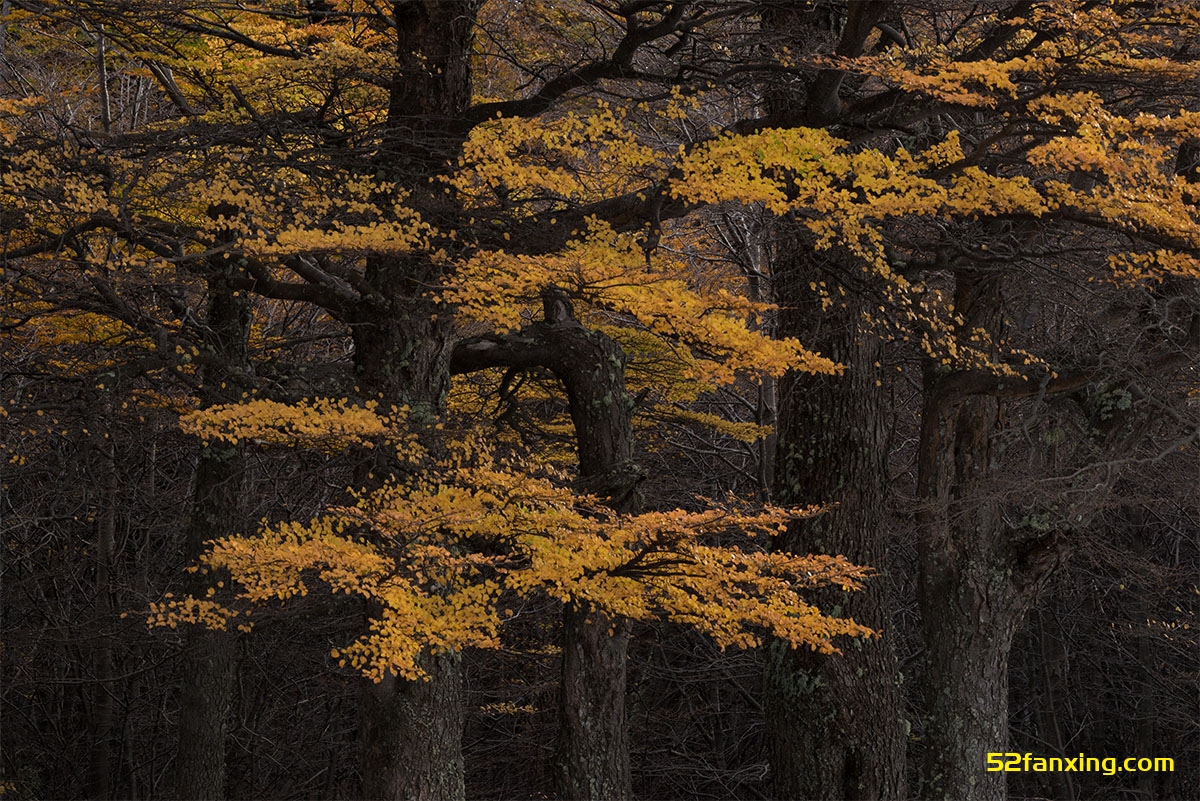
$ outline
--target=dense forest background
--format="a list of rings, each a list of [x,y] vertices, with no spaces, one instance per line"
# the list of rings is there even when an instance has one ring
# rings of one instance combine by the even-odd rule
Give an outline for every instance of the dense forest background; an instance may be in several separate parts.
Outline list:
[[[0,794],[14,798],[1200,798],[1200,15],[1192,3],[914,0],[406,0],[2,2],[0,33]],[[989,753],[1116,760],[1113,770],[988,772]],[[1173,769],[1123,770],[1127,759],[1172,758]]]

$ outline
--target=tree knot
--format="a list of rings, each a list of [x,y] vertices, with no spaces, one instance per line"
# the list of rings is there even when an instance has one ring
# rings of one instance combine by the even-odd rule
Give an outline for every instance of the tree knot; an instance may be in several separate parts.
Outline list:
[[[543,305],[544,318],[547,323],[554,324],[572,322],[576,320],[571,302],[566,292],[556,285],[548,285],[542,290],[541,294]]]

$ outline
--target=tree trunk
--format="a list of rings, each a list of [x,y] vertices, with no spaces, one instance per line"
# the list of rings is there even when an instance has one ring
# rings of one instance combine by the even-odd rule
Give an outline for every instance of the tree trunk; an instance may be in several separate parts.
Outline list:
[[[575,430],[580,472],[577,488],[604,499],[615,511],[632,512],[641,505],[636,487],[642,476],[632,457],[632,403],[625,389],[625,354],[617,343],[603,333],[585,328],[575,318],[568,297],[555,287],[547,287],[543,293],[544,321],[526,327],[513,336],[485,336],[462,342],[456,349],[451,369],[459,373],[502,365],[512,369],[549,368],[565,386]],[[632,789],[625,707],[628,622],[609,617],[580,602],[566,604],[563,620],[563,656],[559,703],[560,732],[556,754],[556,788],[560,797],[567,799],[631,799]]]
[[[110,442],[95,449],[97,461],[103,465],[104,477],[97,523],[95,601],[96,617],[100,629],[96,634],[93,662],[95,681],[92,685],[92,744],[89,752],[88,775],[88,798],[100,799],[111,797],[112,753],[115,693],[112,645],[112,596],[111,567],[115,544],[118,479],[115,450]]]
[[[867,304],[852,291],[843,303],[827,310],[809,285],[824,280],[833,294],[856,265],[834,254],[815,254],[812,240],[795,221],[785,220],[776,224],[775,289],[781,307],[779,335],[794,337],[847,367],[837,376],[790,375],[781,383],[774,486],[775,501],[787,504],[837,504],[819,518],[793,523],[778,544],[789,552],[839,554],[858,564],[879,566],[886,556],[889,535],[882,520],[887,498],[887,409],[881,381],[882,344],[861,322]],[[767,735],[775,793],[781,797],[813,799],[883,799],[905,797],[905,760],[908,726],[904,718],[898,666],[890,633],[890,602],[883,582],[876,578],[855,594],[827,588],[814,594],[812,599],[828,613],[848,616],[883,633],[881,638],[847,643],[843,655],[827,656],[777,643],[769,647],[765,679]],[[841,18],[826,4],[765,4],[763,27],[797,52],[828,51],[847,58],[861,54],[875,24],[887,13],[891,3],[867,0],[849,3]],[[801,118],[809,125],[830,125],[839,120],[844,72],[823,68],[809,83],[769,87],[764,98],[770,115]]]
[[[455,652],[423,657],[421,664],[429,676],[429,681],[406,681],[387,676],[380,684],[365,683],[361,691],[359,739],[363,762],[363,796],[370,799],[410,799],[414,801],[440,801],[465,798],[464,767],[461,745],[464,704],[460,656]]]
[[[465,798],[464,760],[462,755],[463,697],[460,654],[454,653],[424,654],[421,664],[428,678],[411,682],[391,675],[377,685],[365,679],[359,694],[359,726],[360,766],[363,796],[368,799],[449,801]],[[432,454],[441,452],[436,423],[444,413],[449,383],[449,343],[451,316],[421,297],[393,297],[386,312],[377,313],[354,327],[355,355],[360,390],[365,397],[382,399],[386,404],[410,406],[410,420],[423,444]],[[425,268],[422,264],[389,259],[368,267],[368,276],[379,286],[391,284],[395,288],[406,286],[414,271]],[[378,450],[372,463],[364,465],[359,485],[377,484],[397,468]]]
[[[451,132],[453,120],[471,103],[470,64],[475,18],[482,1],[432,2],[397,2],[392,5],[396,37],[397,68],[390,84],[386,132],[376,159],[379,171],[411,193],[407,202],[422,213],[423,219],[437,225],[442,201],[430,178],[451,165],[461,145],[461,134]],[[377,256],[368,260],[365,279],[374,292],[350,317],[355,349],[355,364],[361,396],[411,408],[410,420],[431,453],[439,453],[437,424],[444,415],[450,378],[449,363],[453,313],[429,299],[427,290],[440,282],[441,267],[426,256]],[[464,763],[462,754],[463,694],[459,654],[426,654],[422,662],[428,681],[410,682],[391,676],[378,685],[364,685],[359,695],[359,736],[363,793],[367,798],[453,800],[465,797]],[[377,463],[369,468],[379,480],[388,474],[390,466]]]
[[[231,632],[208,629],[200,624],[188,628],[184,636],[178,741],[175,763],[175,797],[182,800],[199,799],[216,801],[225,797],[227,717],[229,713],[235,663],[235,636]],[[237,501],[240,488],[240,454],[234,455],[237,446],[207,446],[197,471],[196,509],[203,504],[218,504],[217,497]],[[188,581],[190,594],[202,598],[210,582],[199,579]],[[229,506],[213,505],[210,510],[229,510]],[[189,561],[199,557],[198,551]]]
[[[556,753],[557,786],[560,797],[566,799],[630,799],[632,795],[628,732],[625,711],[627,649],[630,633],[630,624],[576,604],[568,604],[563,617],[562,673],[559,708],[559,738]]]
[[[559,708],[560,731],[556,760],[558,793],[564,799],[622,800],[633,797],[625,703],[630,623],[598,612],[581,603],[567,603],[563,617],[563,656]],[[585,329],[570,317],[569,305],[562,320],[554,320],[553,293],[546,293],[546,318],[567,331],[560,331],[558,356],[551,368],[566,387],[575,428],[582,488],[603,497],[615,511],[631,512],[641,505],[635,488],[640,475],[632,458],[631,402],[625,388],[625,355],[619,345],[602,333]]]
[[[793,523],[778,544],[789,552],[839,554],[856,563],[877,566],[884,560],[888,534],[883,524],[888,482],[886,467],[888,422],[879,366],[882,345],[861,323],[862,302],[852,300],[825,312],[807,282],[824,278],[835,283],[806,242],[790,239],[779,251],[791,254],[775,266],[781,335],[794,337],[847,367],[836,376],[789,375],[781,384],[775,498],[780,504],[838,504],[818,517]],[[884,633],[881,638],[845,643],[843,654],[830,656],[776,642],[768,650],[765,684],[767,734],[775,794],[779,797],[813,799],[886,799],[904,797],[906,729],[886,588],[877,577],[856,593],[827,588],[811,596],[826,612],[849,616]]]
[[[1035,599],[1039,587],[1055,563],[1055,551],[1010,529],[1004,522],[999,498],[985,488],[992,468],[992,440],[1000,421],[999,400],[984,394],[968,395],[947,389],[946,380],[957,374],[931,364],[925,372],[923,413],[918,456],[918,557],[920,569],[918,592],[925,649],[926,688],[925,753],[923,798],[997,800],[1005,798],[1005,773],[986,771],[986,755],[1008,749],[1008,658],[1014,634]],[[963,319],[962,332],[984,330],[998,342],[1001,307],[998,276],[963,273],[957,277],[955,310]]]
[[[184,634],[178,743],[174,771],[176,797],[180,799],[220,799],[225,797],[227,719],[230,707],[235,661],[236,634],[195,625],[188,627]],[[185,560],[194,565],[212,539],[236,533],[239,524],[244,466],[242,446],[214,441],[202,445],[195,472],[191,516],[185,536]],[[218,393],[225,378],[223,370],[245,368],[251,314],[247,295],[233,292],[219,277],[211,281],[204,346],[219,358],[202,372],[203,382],[211,393]],[[222,577],[190,573],[185,582],[188,593],[200,599]]]

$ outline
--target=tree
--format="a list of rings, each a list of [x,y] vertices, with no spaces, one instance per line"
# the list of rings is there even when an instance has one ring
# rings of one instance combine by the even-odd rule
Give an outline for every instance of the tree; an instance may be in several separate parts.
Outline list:
[[[421,476],[403,484],[389,484],[362,497],[356,507],[339,509],[306,525],[286,523],[253,536],[221,539],[203,562],[229,571],[251,601],[307,594],[305,571],[314,570],[331,591],[364,595],[378,609],[370,634],[335,654],[381,683],[393,675],[421,681],[428,670],[421,654],[496,645],[505,594],[547,592],[567,605],[567,623],[578,622],[577,633],[566,630],[564,647],[572,647],[572,635],[592,638],[564,657],[563,706],[568,738],[601,752],[590,754],[592,768],[572,774],[578,756],[567,750],[564,793],[622,792],[611,775],[628,782],[627,754],[606,739],[623,734],[622,689],[623,641],[611,648],[599,620],[617,626],[662,614],[712,635],[721,645],[757,645],[756,629],[770,631],[791,643],[831,651],[834,635],[870,633],[853,622],[823,616],[799,598],[797,588],[834,584],[853,590],[862,572],[837,557],[799,557],[705,544],[704,539],[731,529],[766,534],[779,528],[788,515],[774,509],[755,516],[717,507],[701,513],[610,514],[591,502],[530,473],[494,464],[487,449],[467,441],[449,463],[408,471]],[[453,365],[456,370],[548,364],[567,386],[578,431],[580,457],[585,465],[614,463],[629,446],[628,403],[595,365],[612,363],[608,378],[620,379],[623,356],[611,340],[577,324],[559,292],[545,297],[546,320],[510,336],[466,339]],[[250,439],[336,447],[393,430],[396,422],[371,410],[321,404],[296,408],[269,402],[233,405],[199,412],[184,420],[189,430],[207,438],[235,443]],[[223,626],[234,613],[211,602],[186,599],[158,612],[166,621],[208,617]],[[581,470],[581,485],[630,493],[627,465],[613,471]],[[415,435],[399,433],[386,446],[416,466],[429,457]],[[622,496],[608,495],[605,504],[618,512]],[[596,350],[606,355],[599,361],[578,358]],[[616,410],[602,399],[618,398]]]
[[[560,287],[598,356],[605,335],[628,354],[623,378],[647,415],[694,415],[678,406],[747,375],[781,375],[788,367],[832,377],[838,369],[795,340],[763,337],[773,309],[745,296],[746,280],[712,261],[700,216],[731,204],[749,205],[781,218],[779,241],[804,243],[795,263],[778,260],[784,326],[839,324],[844,379],[818,377],[830,420],[849,420],[851,403],[877,404],[873,338],[900,340],[886,352],[921,361],[921,432],[915,462],[927,702],[920,728],[927,795],[998,797],[1004,781],[971,761],[1006,741],[1007,656],[1015,630],[1120,471],[1107,469],[1137,440],[1156,400],[1144,377],[1178,370],[1194,354],[1196,216],[1191,185],[1196,129],[1193,8],[1163,4],[1098,5],[1064,0],[967,6],[919,2],[819,4],[781,41],[764,35],[761,3],[653,3],[505,4],[409,2],[384,7],[358,1],[323,5],[10,3],[4,57],[39,64],[60,44],[71,54],[37,86],[12,75],[1,112],[5,293],[12,336],[28,336],[32,322],[82,311],[121,325],[125,348],[84,373],[89,388],[174,376],[181,391],[200,396],[214,375],[248,400],[260,435],[289,425],[318,398],[345,399],[337,414],[402,414],[403,431],[372,429],[376,447],[356,450],[362,504],[344,497],[324,520],[389,538],[371,503],[412,503],[432,486],[463,487],[450,460],[458,447],[448,398],[472,354],[502,374],[476,382],[516,401],[527,371],[566,370],[537,333],[568,318],[539,309],[543,289]],[[463,794],[457,648],[491,637],[487,615],[421,655],[380,666],[396,674],[363,691],[364,777],[369,795]],[[245,367],[209,348],[199,310],[217,296],[214,282],[251,305],[250,337],[276,309],[298,309],[349,342],[352,365],[251,357]],[[639,530],[653,544],[668,530],[621,508],[632,480],[623,446],[586,461],[588,437],[620,442],[626,433],[592,427],[586,398],[569,396],[586,501],[558,510],[589,533]],[[841,471],[852,490],[786,469],[803,502],[842,501],[826,523],[798,523],[789,539],[821,535],[821,547],[841,550],[855,505],[876,534],[879,434],[841,424],[820,457],[853,446],[863,458]],[[503,540],[495,552],[423,542],[473,580],[447,593],[519,592],[498,576],[534,575],[536,546]],[[626,790],[618,704],[607,703],[606,757],[596,764],[579,737],[563,787]],[[621,634],[588,629],[586,611],[572,632],[597,643],[593,675],[610,677],[599,697],[620,697]],[[55,91],[55,80],[110,83],[128,73],[155,89],[127,115],[111,94]],[[1060,331],[1050,312],[1019,308],[1011,292],[1054,291],[1045,308],[1066,308],[1072,286],[1090,288]],[[808,412],[791,405],[781,453],[803,452],[821,432],[795,423]],[[1078,434],[1049,459],[1022,438],[1041,425]],[[1137,327],[1090,356],[1074,344],[1114,328],[1106,316]],[[610,377],[600,407],[623,415],[616,365],[594,365]],[[378,630],[395,611],[370,589],[358,593]],[[399,548],[408,601],[430,595],[407,571],[419,556]],[[818,795],[841,793],[852,770],[831,768]],[[847,763],[847,736],[832,730],[831,761]],[[283,520],[272,519],[261,540],[282,547]],[[421,736],[403,736],[394,723],[407,720]],[[382,445],[399,436],[410,452]]]
[[[1161,56],[1192,34],[1174,26],[1178,9],[1107,10],[1103,22],[1071,16],[1074,4],[1021,4],[986,10],[931,9],[928,22],[955,33],[928,63],[887,54],[891,44],[906,44],[891,26],[881,27],[880,54],[824,62],[851,72],[821,72],[807,88],[816,104],[806,107],[811,118],[856,138],[832,145],[825,132],[780,129],[725,141],[693,154],[700,175],[685,199],[756,199],[779,214],[792,213],[806,220],[821,249],[845,248],[885,281],[881,297],[896,301],[911,291],[920,305],[892,320],[920,341],[927,357],[920,454],[921,592],[927,654],[926,792],[946,798],[1003,794],[1002,776],[980,776],[972,755],[1005,742],[1007,692],[1005,665],[1012,633],[1060,557],[1062,539],[1049,532],[1087,519],[1077,505],[1048,527],[1022,530],[1005,524],[1000,499],[984,489],[995,477],[1001,398],[1052,396],[1098,380],[1102,373],[1083,367],[1067,377],[1055,372],[1053,351],[1040,342],[1042,357],[1006,350],[1001,288],[1017,269],[1078,270],[1095,281],[1095,269],[1117,268],[1118,281],[1194,277],[1194,207],[1174,165],[1195,133],[1186,107],[1180,119],[1152,115],[1156,102],[1138,93],[1161,81],[1192,74],[1193,66]],[[1189,309],[1165,342],[1134,346],[1153,370],[1180,364],[1191,347]],[[1108,265],[1072,258],[1041,233],[1053,229],[1063,242],[1098,230],[1110,232]],[[894,131],[940,114],[946,127],[924,122],[918,130],[930,171],[919,178],[904,167],[914,155],[894,141]],[[847,17],[844,37],[863,19],[899,12],[910,25],[921,17],[905,5],[863,4]],[[936,223],[925,229],[916,220],[931,199],[930,215],[954,222],[960,200],[971,206],[961,224]],[[1136,91],[1108,105],[1093,89],[1119,77],[1121,87]],[[854,74],[882,82],[874,92],[869,80],[846,102],[836,92]],[[1155,48],[1132,55],[1121,37],[1155,42]],[[1172,85],[1171,103],[1195,102],[1186,84]],[[982,109],[973,126],[957,122],[956,110]],[[1018,368],[1040,362],[1043,380]],[[1119,452],[1129,441],[1118,436],[1108,444]],[[1150,185],[1158,208],[1142,204]],[[1076,455],[1088,464],[1095,455],[1082,448]],[[747,156],[757,161],[750,169],[736,163]],[[868,141],[892,140],[874,151]],[[842,147],[849,161],[830,158]],[[1086,475],[1078,462],[1067,474]],[[1072,92],[1075,81],[1093,91]],[[1162,143],[1147,148],[1146,136]],[[968,131],[972,148],[961,146]]]
[[[883,346],[879,332],[866,321],[870,301],[854,288],[861,266],[845,252],[820,253],[812,234],[792,219],[777,222],[771,264],[781,333],[800,338],[847,367],[839,376],[793,375],[781,385],[774,497],[786,503],[836,503],[827,514],[794,524],[779,545],[791,551],[845,555],[856,562],[881,567],[886,563],[889,533],[885,523],[889,479],[887,471],[889,425],[882,366]],[[887,584],[876,578],[856,596],[831,591],[819,599],[825,608],[838,609],[890,635],[861,645],[837,659],[781,647],[773,648],[767,663],[766,691],[773,785],[778,795],[799,798],[896,798],[906,794],[905,756],[909,725],[905,718],[897,660],[890,631],[892,622]],[[836,55],[860,57],[875,25],[887,11],[887,3],[853,3],[840,32],[825,29],[829,9],[798,7],[773,10],[764,16],[764,26],[779,33],[782,45],[802,51],[826,46],[823,40],[836,33]],[[828,121],[846,74],[837,70],[823,70],[801,87],[767,87],[768,111],[778,114],[796,110],[809,122]],[[828,294],[849,288],[849,299],[829,304]]]
[[[175,783],[177,798],[218,799],[225,797],[225,740],[234,672],[235,642],[231,634],[195,625],[187,628],[183,665],[179,741],[175,764]],[[244,452],[239,444],[207,443],[200,452],[195,472],[191,517],[186,534],[185,555],[189,562],[198,561],[211,540],[235,532],[241,517]],[[231,380],[233,371],[246,371],[252,310],[248,298],[231,290],[223,281],[235,271],[228,262],[215,266],[208,287],[208,304],[199,345],[214,357],[212,363],[202,368],[200,379],[209,403],[231,394],[218,391]],[[193,574],[188,589],[193,596],[204,597],[223,580],[212,582]]]
[[[537,115],[581,85],[626,75],[640,46],[658,43],[683,25],[682,7],[671,9],[652,27],[630,11],[612,54],[547,84],[520,101],[470,106],[470,45],[476,6],[459,4],[403,4],[394,17],[351,17],[338,27],[335,12],[314,32],[305,16],[216,7],[200,10],[46,7],[26,8],[55,26],[104,26],[110,41],[139,53],[179,111],[183,149],[165,149],[151,171],[139,169],[139,150],[166,144],[154,131],[92,146],[62,148],[65,162],[50,163],[34,153],[8,165],[62,186],[62,194],[43,199],[20,184],[15,200],[24,228],[9,258],[25,260],[23,291],[38,291],[40,266],[55,264],[63,242],[83,264],[97,264],[89,301],[157,339],[158,345],[180,336],[183,354],[196,349],[183,335],[188,321],[146,312],[131,298],[156,292],[144,276],[164,264],[208,280],[213,256],[220,256],[221,282],[229,291],[318,304],[348,326],[353,339],[358,394],[406,405],[421,446],[433,454],[445,448],[434,424],[444,415],[454,318],[445,301],[427,294],[456,263],[468,275],[467,253],[478,252],[482,264],[504,264],[505,253],[488,246],[508,224],[539,224],[548,217],[557,233],[534,248],[553,247],[584,218],[578,201],[605,203],[604,195],[633,186],[628,179],[615,186],[584,180],[555,181],[552,189],[565,199],[532,200],[533,218],[518,206],[495,218],[485,204],[511,205],[511,191],[545,192],[546,174],[535,168],[502,175],[470,151],[457,179],[454,161],[474,129],[491,148],[527,147],[529,127],[513,126],[508,141],[479,126],[496,114]],[[368,795],[461,795],[455,656],[430,654],[416,671],[429,681],[420,684],[392,679],[363,693],[364,773]],[[641,293],[610,292],[618,310],[653,322],[662,331],[746,360],[767,356],[766,367],[800,355],[816,368],[828,365],[790,342],[775,345],[747,333],[737,316],[753,310],[727,293],[712,296],[730,311],[692,321],[682,316],[708,309],[708,299],[652,272]],[[593,144],[609,160],[634,159],[645,174],[662,173],[657,158],[620,132],[621,121],[601,103],[586,116],[567,115],[560,140],[546,145],[587,155]],[[567,259],[608,257],[629,270],[629,257],[644,250],[599,222],[588,238],[566,248]],[[582,745],[565,757],[575,787],[590,793],[628,785],[628,779],[591,776],[591,752]],[[191,141],[206,149],[210,133],[229,125],[220,149],[208,149],[203,179],[194,172]],[[690,359],[693,375],[707,368],[731,376],[736,359]],[[444,722],[415,736],[395,730],[395,720]],[[627,469],[621,457],[616,464],[584,462],[584,473]],[[125,249],[117,261],[95,261],[115,241]],[[624,754],[608,748],[603,763],[619,773]],[[386,461],[370,467],[380,480],[400,467]],[[461,283],[457,302],[470,304],[470,282]],[[196,215],[195,201],[221,211]],[[404,79],[375,78],[377,66]],[[300,110],[316,111],[315,122],[303,123]],[[605,737],[620,733],[619,711]],[[296,161],[296,147],[319,144]],[[589,615],[581,610],[573,617],[586,629]],[[230,73],[245,76],[241,84],[225,82]],[[603,652],[603,635],[587,634]],[[489,218],[474,226],[466,213]],[[299,83],[287,77],[301,64]],[[348,155],[334,142],[351,142]],[[328,223],[331,201],[338,219]],[[57,233],[37,235],[46,224]],[[281,269],[301,280],[279,278]],[[618,194],[617,208],[631,201]]]

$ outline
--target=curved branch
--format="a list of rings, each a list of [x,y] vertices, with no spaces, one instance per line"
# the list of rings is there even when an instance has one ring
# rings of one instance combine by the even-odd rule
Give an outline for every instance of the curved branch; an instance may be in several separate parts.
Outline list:
[[[579,488],[608,499],[608,505],[618,511],[636,505],[635,489],[642,476],[632,456],[632,402],[625,389],[625,354],[619,345],[603,333],[586,328],[576,320],[564,293],[553,286],[543,291],[544,320],[507,335],[492,334],[461,340],[453,350],[450,363],[451,374],[462,374],[495,367],[526,369],[541,367],[551,370],[566,389],[575,430],[581,479]]]
[[[626,32],[608,60],[592,62],[566,72],[548,81],[535,94],[520,100],[492,102],[471,107],[464,112],[460,128],[467,130],[482,122],[498,115],[508,117],[524,117],[533,116],[547,110],[556,101],[573,90],[589,86],[602,80],[634,77],[632,63],[640,48],[656,40],[684,31],[690,26],[684,24],[684,17],[691,2],[679,2],[671,4],[661,19],[653,25],[641,26],[632,18],[634,11],[627,11]]]

